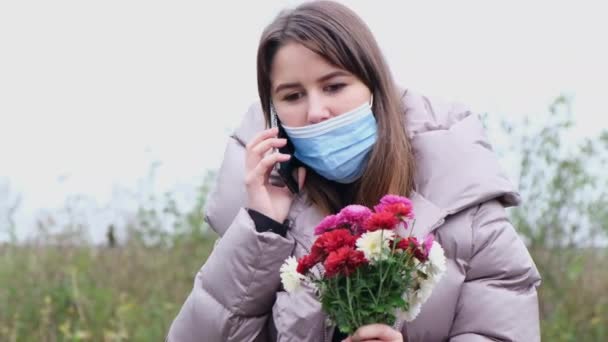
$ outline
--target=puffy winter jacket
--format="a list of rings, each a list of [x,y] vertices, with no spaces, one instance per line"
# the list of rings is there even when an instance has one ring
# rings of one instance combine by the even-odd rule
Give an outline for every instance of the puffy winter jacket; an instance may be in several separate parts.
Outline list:
[[[509,221],[504,207],[520,204],[520,197],[501,169],[478,117],[461,105],[430,99],[406,90],[402,98],[407,131],[412,141],[416,162],[415,191],[411,197],[417,218],[414,233],[418,238],[432,231],[445,250],[448,270],[413,322],[397,322],[394,327],[402,332],[407,341],[446,341],[459,342],[490,341],[540,341],[537,287],[540,283],[540,276],[524,244]],[[167,340],[173,342],[216,341],[330,341],[334,327],[326,323],[326,318],[311,289],[307,288],[292,294],[280,291],[279,267],[290,254],[299,257],[307,253],[314,239],[313,229],[323,216],[315,206],[310,205],[305,192],[296,198],[288,216],[293,224],[285,237],[271,232],[257,232],[251,218],[244,209],[246,195],[244,181],[244,146],[258,132],[264,129],[264,121],[260,105],[255,103],[249,110],[228,143],[216,186],[207,199],[206,214],[208,223],[221,236],[212,253],[195,277],[194,287],[171,326]]]

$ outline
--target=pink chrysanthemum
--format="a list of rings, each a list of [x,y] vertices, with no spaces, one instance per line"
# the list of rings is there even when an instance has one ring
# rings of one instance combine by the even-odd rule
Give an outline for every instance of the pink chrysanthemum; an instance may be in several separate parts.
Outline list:
[[[424,253],[427,258],[433,245],[434,239],[434,235],[432,234],[428,234],[425,239],[423,243],[424,249]]]
[[[328,231],[330,231],[337,228],[338,216],[336,215],[330,215],[328,216],[327,216],[315,227],[314,232],[315,235],[320,235]]]
[[[348,228],[355,233],[363,233],[365,230],[363,226],[364,222],[369,218],[372,213],[370,209],[364,206],[360,205],[349,205],[342,209],[338,215],[336,225],[342,228]]]

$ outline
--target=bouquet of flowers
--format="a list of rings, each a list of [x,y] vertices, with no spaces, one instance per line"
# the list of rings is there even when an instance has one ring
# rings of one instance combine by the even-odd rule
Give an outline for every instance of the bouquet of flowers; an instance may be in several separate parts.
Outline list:
[[[316,239],[309,254],[297,259],[293,256],[286,259],[280,270],[280,275],[283,286],[287,292],[297,291],[303,281],[313,285],[325,312],[341,331],[350,334],[363,325],[378,323],[393,325],[397,318],[410,321],[416,317],[444,272],[446,262],[443,249],[431,234],[421,240],[411,236],[400,236],[396,230],[405,231],[414,224],[414,215],[411,202],[408,198],[394,195],[385,195],[373,209],[359,205],[349,205],[336,214],[325,217],[315,229]]]

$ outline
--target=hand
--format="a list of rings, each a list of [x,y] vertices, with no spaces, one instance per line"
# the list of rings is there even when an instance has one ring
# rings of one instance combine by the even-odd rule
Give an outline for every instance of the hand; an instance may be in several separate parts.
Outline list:
[[[246,169],[245,182],[247,190],[247,207],[257,211],[281,223],[285,221],[294,198],[294,196],[286,186],[282,187],[275,186],[269,183],[269,177],[274,165],[278,162],[284,162],[289,160],[291,156],[287,154],[283,154],[278,152],[270,153],[272,148],[279,148],[286,145],[287,140],[277,138],[278,128],[272,128],[263,131],[256,135],[246,146]],[[298,168],[297,173],[297,179],[300,188],[302,188],[305,178],[305,168]]]
[[[402,334],[391,327],[387,325],[383,324],[371,324],[360,327],[356,330],[354,334],[343,341],[344,342],[404,342]]]

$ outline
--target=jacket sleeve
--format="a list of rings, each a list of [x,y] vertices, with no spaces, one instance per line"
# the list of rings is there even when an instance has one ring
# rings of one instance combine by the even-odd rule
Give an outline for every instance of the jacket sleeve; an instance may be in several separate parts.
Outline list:
[[[493,341],[540,341],[540,331],[538,301],[536,288],[540,285],[541,279],[536,267],[526,247],[509,221],[504,208],[498,201],[494,200],[480,205],[473,221],[473,245],[472,256],[468,264],[466,276],[457,306],[457,311],[450,335],[450,342]]]
[[[169,330],[167,341],[176,342],[215,341],[257,341],[258,337],[266,333],[264,329],[275,299],[275,294],[280,284],[279,269],[285,259],[292,253],[295,243],[289,235],[284,237],[272,231],[257,232],[253,221],[245,209],[241,209],[228,229],[215,247],[211,255],[195,277],[194,286]]]

